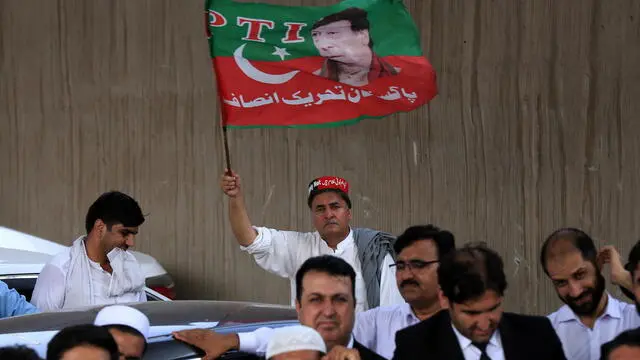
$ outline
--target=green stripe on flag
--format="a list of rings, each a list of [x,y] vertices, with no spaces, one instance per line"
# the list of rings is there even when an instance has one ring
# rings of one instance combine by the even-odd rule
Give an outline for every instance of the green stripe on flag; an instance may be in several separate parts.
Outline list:
[[[352,7],[358,7],[367,11],[374,51],[380,56],[398,55],[411,56],[423,56],[419,36],[414,22],[401,0],[346,0],[331,6],[286,6],[256,3],[241,3],[230,0],[206,0],[206,11],[214,11],[225,17],[227,23],[222,27],[206,25],[212,35],[209,41],[211,57],[222,56],[233,56],[233,52],[244,43],[248,44],[244,50],[244,57],[253,60],[275,61],[272,51],[274,47],[286,45],[287,50],[290,55],[289,59],[319,55],[311,37],[311,28],[316,21],[324,16]],[[263,26],[260,34],[264,42],[241,40],[247,36],[249,24],[238,25],[238,17],[253,19],[269,20],[274,22],[273,29]],[[286,44],[282,42],[287,30],[286,22],[306,23],[299,34],[304,38],[304,42]]]

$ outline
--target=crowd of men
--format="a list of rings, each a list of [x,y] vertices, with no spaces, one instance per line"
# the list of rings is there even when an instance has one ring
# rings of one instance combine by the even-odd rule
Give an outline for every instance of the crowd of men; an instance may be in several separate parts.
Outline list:
[[[184,330],[173,334],[174,338],[202,349],[208,360],[235,349],[279,360],[439,359],[468,360],[536,359],[615,360],[640,358],[640,242],[630,251],[626,266],[614,246],[605,246],[599,250],[589,235],[576,228],[559,229],[548,236],[540,249],[540,264],[565,305],[548,316],[535,316],[503,312],[503,304],[508,284],[501,257],[484,243],[468,243],[458,246],[452,233],[433,225],[411,226],[397,237],[381,231],[351,227],[351,203],[347,180],[336,177],[320,177],[309,184],[307,202],[316,232],[283,231],[254,225],[248,216],[239,175],[229,170],[222,176],[221,187],[229,200],[229,218],[234,235],[242,250],[252,255],[258,265],[270,272],[291,280],[291,302],[298,314],[299,326],[273,329],[265,327],[249,333],[223,334],[205,329]],[[86,218],[86,235],[77,239],[70,249],[54,257],[44,268],[37,281],[31,304],[13,290],[0,283],[0,301],[4,317],[78,307],[144,301],[144,278],[135,258],[127,252],[144,220],[141,209],[134,199],[118,191],[101,195],[89,209]],[[149,321],[133,308],[116,305],[102,311],[117,311],[120,316],[98,314],[95,323],[63,329],[49,344],[47,359],[87,358],[89,351],[106,359],[140,358],[145,352]],[[636,305],[616,299],[606,291],[607,280],[601,275],[605,265],[610,267],[612,284],[621,287]],[[115,321],[123,315],[136,322]],[[14,348],[0,351],[22,351],[26,349]]]

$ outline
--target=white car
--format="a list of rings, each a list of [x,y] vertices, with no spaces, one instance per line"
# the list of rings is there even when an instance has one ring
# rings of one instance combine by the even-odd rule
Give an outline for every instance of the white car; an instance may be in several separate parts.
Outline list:
[[[66,246],[8,228],[0,226],[0,280],[6,283],[9,287],[13,288],[30,300],[37,277],[44,266],[54,256],[67,248]],[[160,264],[151,256],[140,252],[129,250],[136,258],[140,264],[145,275],[147,299],[152,300],[168,301],[175,299],[174,284],[172,278]]]

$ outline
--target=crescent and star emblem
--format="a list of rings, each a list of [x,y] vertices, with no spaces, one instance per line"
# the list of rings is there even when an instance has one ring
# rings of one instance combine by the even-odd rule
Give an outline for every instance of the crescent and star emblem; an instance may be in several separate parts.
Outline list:
[[[282,84],[287,82],[293,78],[293,77],[301,71],[297,70],[281,74],[272,74],[266,73],[258,69],[247,59],[243,55],[243,50],[246,44],[241,44],[234,52],[234,59],[237,65],[244,74],[250,78],[256,81],[267,84]]]

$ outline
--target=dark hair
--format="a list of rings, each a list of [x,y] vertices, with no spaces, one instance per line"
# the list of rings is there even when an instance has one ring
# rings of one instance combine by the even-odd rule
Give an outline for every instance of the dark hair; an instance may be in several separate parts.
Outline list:
[[[39,356],[36,351],[28,347],[21,345],[14,346],[4,347],[0,348],[0,359],[25,360],[42,360]]]
[[[119,324],[111,324],[107,325],[103,325],[102,327],[106,328],[107,330],[112,329],[114,329],[122,332],[127,334],[142,338],[144,341],[144,345],[143,354],[146,353],[147,347],[147,340],[143,334],[139,331],[131,326]]]
[[[625,269],[629,271],[632,275],[633,277],[635,270],[636,272],[637,267],[640,262],[640,241],[638,241],[632,248],[629,254],[628,258],[628,262],[625,266]]]
[[[610,355],[613,351],[619,347],[623,346],[636,347],[640,347],[640,328],[635,328],[637,329],[628,330],[621,333],[609,342],[605,343],[601,346],[601,360],[607,360]]]
[[[321,26],[327,25],[336,22],[345,20],[350,22],[352,31],[356,32],[370,29],[370,24],[367,17],[367,11],[356,7],[351,7],[336,13],[328,15],[320,19],[313,24],[311,30],[313,30]],[[373,41],[369,35],[369,47],[373,48]]]
[[[322,193],[329,192],[334,192],[340,196],[346,203],[349,209],[353,208],[352,207],[352,204],[350,199],[348,195],[344,192],[340,190],[336,189],[326,188],[327,189],[313,190],[311,191],[308,197],[308,204],[309,208],[311,208],[312,202],[315,197],[316,196]]]
[[[296,299],[300,302],[303,290],[303,277],[309,272],[319,272],[334,276],[340,276],[349,277],[351,281],[352,294],[355,302],[355,279],[356,275],[353,267],[344,260],[338,257],[331,255],[322,255],[307,259],[301,266],[296,273]]]
[[[453,250],[441,260],[437,271],[439,284],[444,295],[453,303],[461,303],[479,298],[487,291],[492,290],[502,297],[507,287],[507,282],[503,267],[503,261],[497,253],[481,243],[468,244],[461,248]]]
[[[102,194],[89,208],[86,216],[85,225],[87,234],[92,230],[96,220],[101,219],[110,229],[112,225],[121,224],[126,227],[136,227],[141,225],[145,220],[141,209],[137,202],[131,197],[121,192],[115,191],[111,191]]]
[[[597,259],[597,250],[591,237],[582,230],[575,228],[562,228],[555,231],[550,235],[547,238],[543,244],[540,255],[540,261],[543,269],[548,276],[547,266],[547,260],[553,244],[560,240],[569,241],[581,254],[584,259],[591,262],[597,269],[596,257]]]
[[[114,339],[106,328],[90,324],[67,327],[63,329],[54,336],[48,344],[47,353],[47,360],[56,360],[61,359],[65,352],[79,346],[95,346],[108,352],[111,360],[116,360],[120,357],[118,347]]]
[[[438,259],[442,259],[449,253],[455,249],[455,240],[454,235],[450,232],[439,228],[431,224],[423,225],[412,226],[408,228],[400,235],[398,237],[394,245],[394,250],[396,254],[399,254],[402,250],[418,241],[425,240],[433,240],[436,245],[438,253]]]

